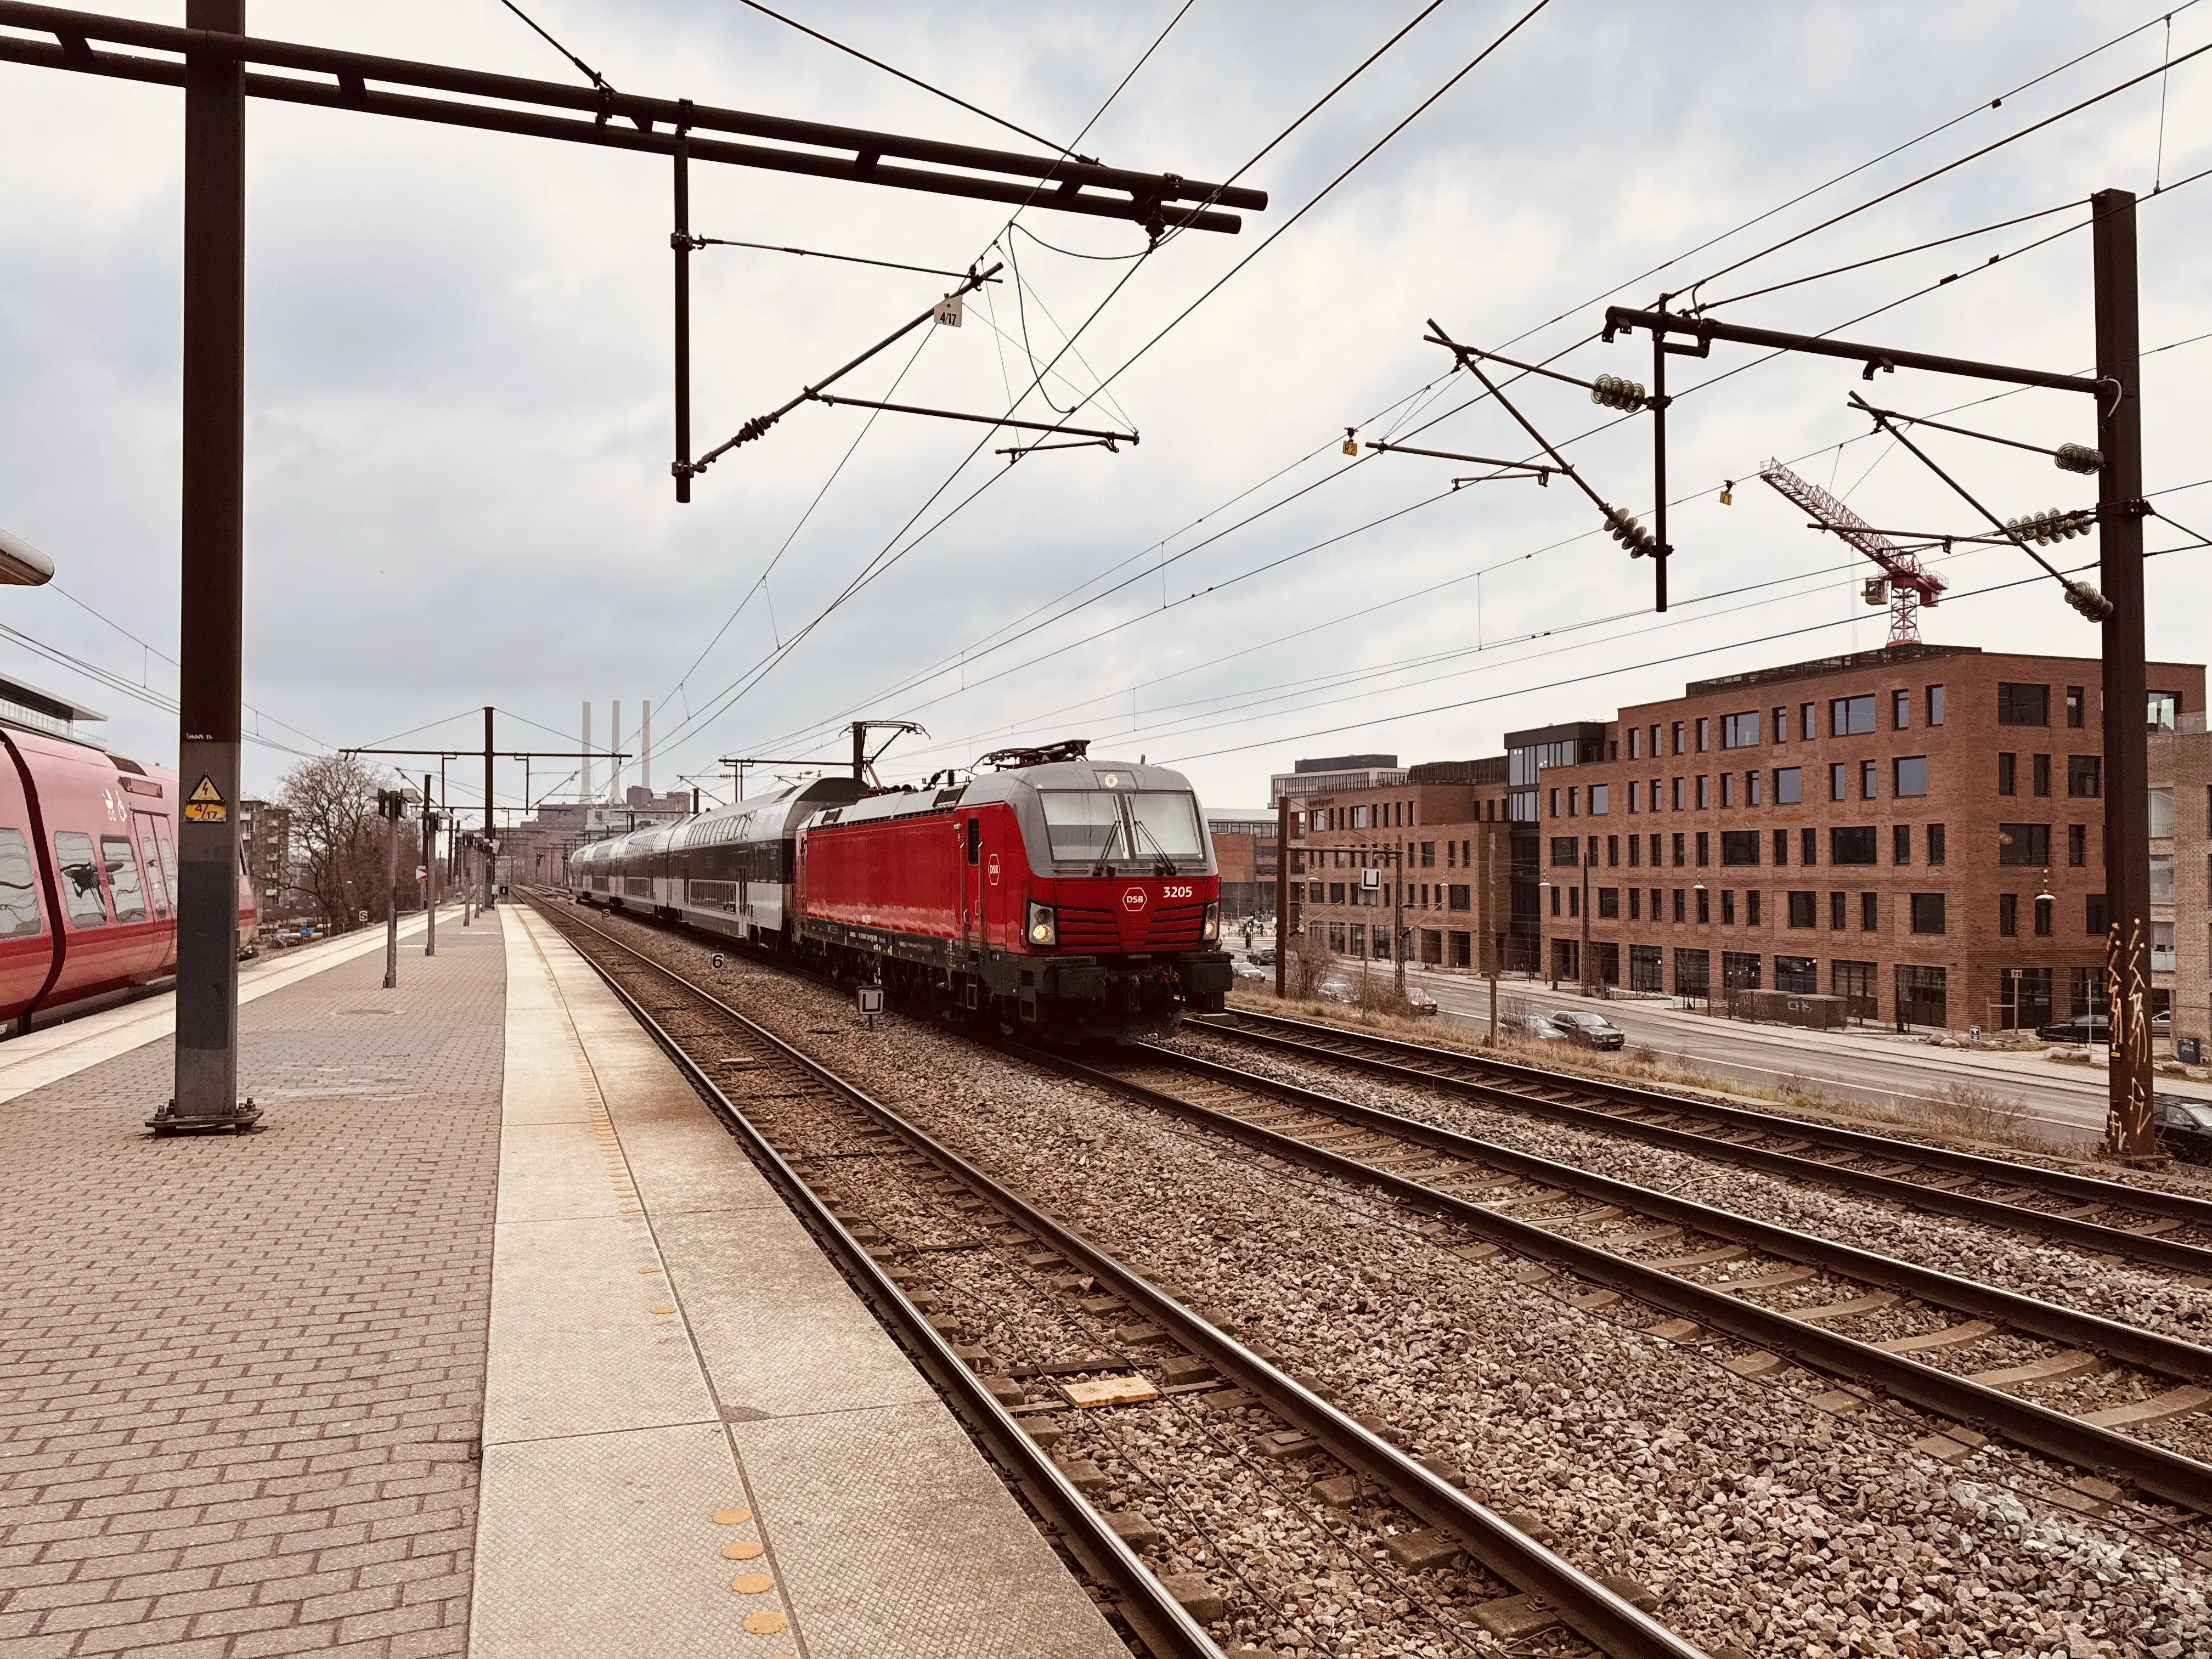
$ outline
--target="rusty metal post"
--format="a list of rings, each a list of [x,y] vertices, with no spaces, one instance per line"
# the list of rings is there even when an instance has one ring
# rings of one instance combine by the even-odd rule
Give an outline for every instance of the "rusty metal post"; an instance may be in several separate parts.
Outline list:
[[[179,769],[184,799],[179,830],[178,955],[173,1099],[149,1122],[159,1133],[249,1128],[259,1112],[238,1100],[237,981],[243,556],[245,295],[245,77],[240,60],[216,52],[188,52],[185,67],[181,469],[181,573]],[[190,28],[233,37],[245,33],[245,0],[187,0]]]
[[[2156,1156],[2151,1119],[2152,1059],[2149,1025],[2149,907],[2148,752],[2138,307],[2134,195],[2124,190],[2106,190],[2093,196],[2093,258],[2098,376],[2115,389],[2099,404],[2098,446],[2105,459],[2100,479],[2100,585],[2113,609],[2103,623],[2102,714],[2105,761],[2105,858],[2108,931],[2106,967],[2111,1042],[2106,1152],[2124,1158]]]
[[[1290,877],[1292,856],[1290,831],[1291,811],[1287,793],[1278,801],[1278,871],[1276,882],[1275,950],[1275,994],[1279,1000],[1285,997],[1287,980],[1287,951],[1291,920]]]

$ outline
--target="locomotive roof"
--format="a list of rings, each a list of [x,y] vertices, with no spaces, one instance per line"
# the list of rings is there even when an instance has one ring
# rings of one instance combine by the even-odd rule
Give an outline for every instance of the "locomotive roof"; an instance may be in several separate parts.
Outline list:
[[[1133,763],[1087,758],[981,774],[965,783],[939,789],[910,788],[881,793],[837,810],[836,823],[881,821],[921,815],[989,802],[1022,803],[1041,792],[1060,790],[1165,791],[1191,792],[1190,783],[1185,775],[1170,769]],[[823,811],[806,820],[810,826],[823,823]]]

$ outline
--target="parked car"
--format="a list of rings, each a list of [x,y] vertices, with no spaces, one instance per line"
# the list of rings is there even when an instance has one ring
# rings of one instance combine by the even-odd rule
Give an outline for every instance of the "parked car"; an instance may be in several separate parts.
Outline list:
[[[1582,1046],[1601,1050],[1620,1049],[1626,1046],[1626,1033],[1601,1015],[1585,1010],[1555,1011],[1550,1017],[1553,1024],[1560,1028],[1564,1035]]]
[[[2037,1033],[2039,1038],[2047,1042],[2083,1044],[2109,1042],[2108,1019],[2104,1014],[2084,1014],[2039,1028]]]
[[[1559,1041],[1566,1039],[1566,1033],[1546,1016],[1533,1013],[1518,1016],[1507,1014],[1501,1020],[1501,1024],[1505,1030],[1540,1041]]]
[[[1351,979],[1340,974],[1333,973],[1324,977],[1316,988],[1316,994],[1319,1000],[1347,1005],[1356,1004],[1358,999],[1358,989]]]
[[[1248,951],[1247,957],[1251,963],[1267,966],[1273,966],[1278,958],[1275,947],[1269,946]]]
[[[1435,1000],[1425,993],[1415,990],[1407,992],[1407,1000],[1410,1012],[1415,1017],[1436,1017],[1439,1012],[1439,1006]]]
[[[1249,961],[1232,961],[1232,969],[1237,980],[1265,982],[1271,981],[1273,976],[1267,969]]]
[[[2192,1098],[2159,1093],[2153,1098],[2153,1129],[2160,1148],[2176,1158],[2192,1164],[2212,1164],[2212,1104]]]
[[[2154,1038],[2161,1038],[2170,1036],[2172,1033],[2172,1014],[2169,1009],[2160,1011],[2151,1017],[2149,1029]]]

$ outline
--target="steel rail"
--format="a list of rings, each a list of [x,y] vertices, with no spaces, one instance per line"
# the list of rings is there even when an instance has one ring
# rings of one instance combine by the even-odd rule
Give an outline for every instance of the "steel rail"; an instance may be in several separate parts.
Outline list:
[[[1643,1185],[1601,1175],[1389,1111],[1146,1044],[1143,1059],[1256,1093],[1262,1093],[1437,1151],[1493,1165],[1510,1156],[1512,1172],[1724,1239],[1969,1315],[1996,1319],[2015,1329],[2096,1352],[2191,1383],[2212,1383],[2212,1350],[2188,1340],[2067,1307]]]
[[[1618,1659],[1708,1659],[1703,1650],[1566,1561],[1160,1290],[1103,1249],[1079,1235],[825,1066],[780,1039],[681,975],[590,923],[581,925],[740,1024],[982,1196],[1043,1244],[1098,1280],[1228,1380],[1261,1399],[1281,1419],[1309,1434],[1344,1466],[1387,1491],[1407,1512],[1458,1539],[1471,1557],[1516,1589],[1545,1600],[1568,1626]],[[687,1073],[711,1091],[708,1097],[741,1124],[744,1115],[596,962],[594,967]],[[848,1246],[858,1248],[809,1192],[807,1204]],[[804,1182],[769,1150],[782,1176],[805,1191]],[[765,1151],[767,1143],[745,1122],[749,1141]],[[1011,1425],[1012,1420],[993,1401],[992,1409]]]
[[[1729,1127],[1968,1176],[1977,1180],[2184,1221],[2212,1231],[2212,1202],[1820,1123],[1566,1073],[1276,1016],[1237,1012],[1236,1019],[1283,1026],[1413,1058],[1498,1073],[1516,1087],[1329,1049],[1321,1043],[1204,1020],[1190,1027],[1260,1046],[1364,1067],[1379,1074],[1446,1089],[1600,1133],[1613,1133],[1991,1225],[2033,1232],[2100,1252],[2123,1255],[2185,1273],[2212,1274],[2212,1249],[2180,1243],[1767,1149],[1525,1092],[1530,1090],[1574,1090],[1635,1109],[1703,1117]]]
[[[979,1376],[954,1353],[949,1343],[710,1076],[591,952],[579,950],[581,956],[738,1139],[799,1218],[819,1238],[869,1304],[915,1358],[917,1365],[1065,1539],[1083,1565],[1118,1597],[1117,1608],[1158,1659],[1223,1659],[1219,1648],[1065,1475],[1046,1451],[989,1393]],[[573,919],[607,945],[658,970],[737,1023],[749,1036],[866,1109],[874,1106],[848,1085],[723,1002],[594,925]],[[526,895],[559,933],[570,938],[544,899]]]
[[[1237,215],[1173,205],[1180,200],[1264,209],[1267,193],[1052,157],[1040,157],[729,109],[267,40],[175,27],[7,0],[0,0],[0,25],[55,35],[58,44],[0,36],[0,60],[174,87],[185,84],[185,63],[93,50],[91,39],[200,57],[208,54],[333,78],[328,82],[250,72],[244,78],[249,96],[674,155],[680,130],[718,131],[850,153],[842,157],[691,137],[689,154],[699,159],[1128,220],[1159,216],[1163,224],[1235,234],[1243,224]],[[468,104],[369,89],[368,81],[575,112],[594,118],[580,120],[486,104]],[[882,165],[884,156],[970,170],[957,173]],[[1127,191],[1127,198],[1086,193],[1088,189]]]
[[[1790,1358],[1801,1365],[1871,1388],[2074,1468],[2112,1479],[2198,1513],[2212,1514],[2212,1466],[2042,1407],[1503,1214],[1438,1188],[1074,1060],[1024,1050],[1042,1064],[1149,1106],[1198,1121],[1275,1157],[1299,1162],[1457,1222],[1514,1253],[1550,1263],[1649,1305]],[[1606,1181],[1532,1155],[1467,1138],[1465,1156],[1559,1185]],[[1242,1091],[1307,1095],[1333,1114],[1352,1117],[1377,1110],[1221,1067]],[[1648,1190],[1608,1182],[1639,1201]]]

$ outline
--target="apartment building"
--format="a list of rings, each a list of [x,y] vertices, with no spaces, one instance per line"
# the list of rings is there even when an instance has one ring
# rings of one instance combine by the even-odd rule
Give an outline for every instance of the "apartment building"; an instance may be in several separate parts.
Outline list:
[[[1298,886],[1297,921],[1308,939],[1334,954],[1388,961],[1395,955],[1394,917],[1401,916],[1407,958],[1437,966],[1480,968],[1508,959],[1510,924],[1511,824],[1506,814],[1506,760],[1498,757],[1479,761],[1425,763],[1396,774],[1396,781],[1301,794],[1292,801],[1291,878]]]
[[[2173,729],[2154,729],[2149,747],[2152,931],[2154,1015],[2164,995],[2174,1039],[2193,1038],[2212,1048],[2212,738],[2203,711],[2175,712]]]
[[[2026,1028],[2103,1006],[2104,905],[2101,718],[2097,661],[1911,643],[1694,683],[1680,697],[1620,709],[1615,719],[1508,735],[1508,813],[1541,838],[1535,892],[1545,970],[1562,980],[1581,979],[1586,944],[1594,980],[1699,997],[1734,987],[1828,993],[1845,999],[1854,1017],[1935,1027]],[[2203,666],[2152,664],[2148,720],[2160,732],[2203,721]],[[2186,817],[2196,841],[2177,841],[2169,793],[2164,894],[2171,907],[2177,856],[2203,865],[2203,820]],[[2154,982],[2170,997],[2174,979],[2171,932]]]
[[[1277,773],[1271,775],[1269,805],[1272,810],[1286,796],[1296,799],[1311,795],[1350,793],[1393,787],[1407,781],[1395,755],[1366,754],[1297,760],[1290,773]]]

